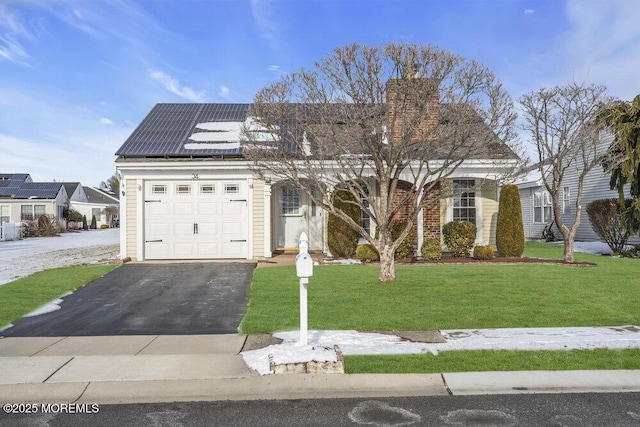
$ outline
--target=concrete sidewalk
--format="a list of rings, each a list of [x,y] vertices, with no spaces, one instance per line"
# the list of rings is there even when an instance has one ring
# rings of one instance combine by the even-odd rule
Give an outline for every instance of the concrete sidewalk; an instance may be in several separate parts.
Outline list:
[[[640,371],[502,372],[425,374],[297,374],[260,376],[246,365],[239,354],[246,340],[245,335],[148,336],[13,338],[0,338],[0,403],[114,403],[317,398],[406,396],[463,394],[620,391],[640,391]]]

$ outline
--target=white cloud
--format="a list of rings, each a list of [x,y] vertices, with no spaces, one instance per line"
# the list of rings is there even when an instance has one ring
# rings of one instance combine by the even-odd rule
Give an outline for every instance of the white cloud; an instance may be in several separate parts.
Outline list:
[[[167,90],[176,95],[190,100],[194,102],[206,102],[206,91],[197,91],[192,88],[182,85],[178,80],[167,74],[161,71],[151,70],[150,73],[151,78],[162,83]]]
[[[223,85],[220,85],[219,88],[219,95],[224,98],[229,98],[230,94],[230,90],[227,86]]]
[[[566,77],[576,80],[604,84],[608,87],[611,94],[619,98],[629,100],[640,93],[640,80],[637,75],[640,68],[640,10],[636,1],[624,0],[592,1],[568,0],[566,8],[566,13],[570,28],[564,40],[564,48],[570,61]]]
[[[272,49],[276,51],[279,47],[278,37],[279,29],[278,25],[273,17],[269,3],[267,0],[252,0],[251,4],[252,8],[252,14],[255,22],[260,32],[261,37],[265,40],[266,44]]]
[[[533,9],[525,9],[524,12],[524,14],[534,14],[535,12],[535,10]]]
[[[18,13],[10,9],[5,5],[0,5],[0,61],[4,60],[22,65],[28,65],[28,60],[30,56],[20,41],[20,39],[31,39],[32,37],[22,22]]]
[[[108,118],[104,117],[103,117],[99,120],[101,124],[109,125],[113,124],[113,121]]]

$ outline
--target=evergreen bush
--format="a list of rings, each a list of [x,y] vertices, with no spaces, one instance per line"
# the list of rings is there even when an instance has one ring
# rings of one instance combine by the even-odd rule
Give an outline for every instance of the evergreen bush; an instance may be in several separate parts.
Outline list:
[[[353,257],[356,251],[358,245],[359,233],[349,226],[346,222],[331,213],[329,216],[327,230],[327,244],[331,253],[334,257],[343,258]],[[345,213],[357,223],[360,221],[361,211],[359,206],[355,204],[356,200],[354,196],[348,191],[339,189],[334,192],[332,200],[333,205],[339,210]]]
[[[91,225],[91,229],[95,229],[97,228],[97,224],[96,217],[95,215],[92,215]]]
[[[421,250],[421,255],[423,260],[442,260],[442,247],[440,241],[437,239],[426,239],[423,243]]]
[[[602,199],[595,200],[587,204],[586,210],[593,229],[603,241],[607,244],[614,254],[618,254],[624,251],[625,247],[630,236],[629,232],[623,229],[621,225],[621,218],[622,211],[618,199]],[[632,201],[628,198],[625,202],[625,210],[631,206]]]
[[[371,262],[379,260],[379,253],[373,245],[369,244],[364,244],[366,245],[361,245],[357,247],[356,252],[356,258],[362,262]]]
[[[494,253],[495,251],[493,247],[489,245],[485,245],[487,246],[475,246],[473,250],[473,257],[474,259],[485,260],[489,260],[494,258]]]
[[[475,224],[467,221],[453,221],[444,225],[442,230],[444,242],[450,253],[455,257],[469,257],[474,244],[477,231]]]
[[[524,251],[525,242],[524,231],[524,227],[522,219],[522,211],[518,186],[510,184],[501,188],[496,231],[496,245],[499,255],[506,257],[521,257]]]

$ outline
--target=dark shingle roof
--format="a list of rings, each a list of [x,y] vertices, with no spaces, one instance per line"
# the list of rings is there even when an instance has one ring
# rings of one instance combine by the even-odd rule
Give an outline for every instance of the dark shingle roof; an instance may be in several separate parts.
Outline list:
[[[89,203],[100,204],[118,204],[119,200],[115,197],[104,192],[104,191],[96,189],[91,187],[83,186],[86,195]]]
[[[188,149],[183,146],[194,141],[188,138],[199,131],[196,127],[199,123],[216,122],[244,122],[250,104],[157,104],[118,150],[115,155],[126,157],[165,157],[240,156],[242,152],[241,148],[224,148]]]
[[[185,144],[194,143],[193,135],[206,131],[196,125],[209,122],[244,122],[250,114],[251,104],[157,104],[115,154],[121,157],[176,157],[181,158],[192,157],[228,156],[233,157],[242,156],[242,149],[239,145],[235,148],[215,149],[217,148],[197,149],[185,148]],[[316,120],[318,115],[329,117],[329,121],[345,124],[363,114],[362,107],[351,104],[334,104],[324,105],[302,104],[291,104],[292,115],[308,125]],[[483,121],[477,116],[478,123],[473,124],[478,138],[486,143],[485,149],[476,152],[475,158],[517,158],[517,156],[485,126],[481,126]],[[460,109],[453,106],[441,106],[439,120],[445,133],[452,114]],[[373,116],[385,113],[387,104],[369,105],[365,113]],[[231,146],[226,142],[238,142],[234,141],[217,141],[224,146]],[[215,143],[206,146],[213,147]]]

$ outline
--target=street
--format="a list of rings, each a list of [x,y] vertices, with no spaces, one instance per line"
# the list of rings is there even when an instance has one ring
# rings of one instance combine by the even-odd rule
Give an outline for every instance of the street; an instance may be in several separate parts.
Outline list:
[[[640,426],[640,393],[587,393],[583,394],[538,394],[420,397],[353,399],[198,402],[118,405],[102,405],[98,407],[84,404],[84,414],[42,413],[28,415],[0,414],[0,426],[114,426],[330,426],[352,426],[356,425],[395,426],[403,425],[462,426]]]

